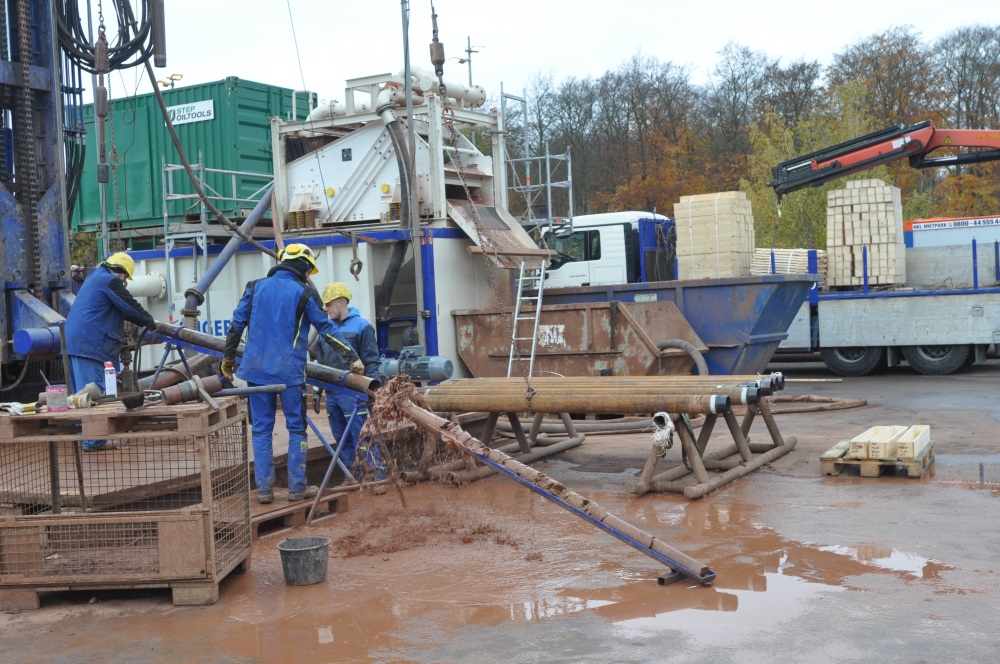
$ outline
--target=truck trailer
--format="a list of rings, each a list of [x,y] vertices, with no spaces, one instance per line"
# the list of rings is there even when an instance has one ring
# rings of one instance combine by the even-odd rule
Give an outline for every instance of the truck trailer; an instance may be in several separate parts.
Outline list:
[[[813,290],[793,322],[780,350],[818,351],[830,370],[845,376],[863,376],[885,363],[892,367],[904,360],[917,372],[934,375],[950,374],[966,365],[984,360],[1000,339],[1000,220],[990,217],[964,219],[915,221],[904,224],[905,281],[891,286],[874,286],[869,281],[870,254],[867,246],[861,246],[861,283],[838,290]],[[772,170],[771,186],[780,197],[804,187],[816,186],[906,157],[913,168],[943,167],[1000,160],[1000,132],[979,130],[940,130],[927,121],[912,125],[892,127],[778,164]],[[945,149],[954,153],[941,155],[931,153]]]

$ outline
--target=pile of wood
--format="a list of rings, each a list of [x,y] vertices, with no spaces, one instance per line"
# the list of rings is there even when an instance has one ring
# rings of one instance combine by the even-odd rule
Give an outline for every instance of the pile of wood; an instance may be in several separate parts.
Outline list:
[[[757,248],[754,253],[751,269],[751,275],[786,274],[809,274],[808,249],[779,249]],[[817,273],[825,278],[828,267],[827,251],[816,249]],[[773,252],[774,258],[773,273],[771,258]]]
[[[852,459],[864,459],[888,461],[895,460],[907,462],[920,458],[927,447],[931,445],[929,425],[877,425],[850,440],[846,457]]]
[[[751,204],[743,192],[732,191],[699,195],[683,196],[674,206],[674,217],[676,221],[678,278],[689,279],[740,276],[750,275],[755,244],[754,225]]]
[[[905,250],[900,190],[877,179],[849,181],[845,189],[828,192],[827,221],[827,247],[829,255],[827,282],[830,286],[855,286],[864,284],[863,247],[868,248],[868,284],[873,285],[903,284],[906,279]]]
[[[863,477],[878,477],[886,470],[903,468],[909,477],[921,477],[934,461],[934,447],[930,435],[930,425],[879,425],[871,428],[850,440],[841,441],[819,457],[824,475],[838,475],[847,468],[855,466]]]

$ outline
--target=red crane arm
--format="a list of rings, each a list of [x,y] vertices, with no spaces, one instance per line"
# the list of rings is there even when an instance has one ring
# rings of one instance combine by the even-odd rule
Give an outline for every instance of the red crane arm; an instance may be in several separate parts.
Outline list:
[[[772,180],[769,184],[779,196],[805,187],[822,185],[829,181],[907,157],[912,167],[919,168],[937,167],[1000,160],[1000,130],[936,130],[930,120],[907,127],[901,126],[889,128],[784,162],[772,168]],[[930,157],[929,153],[942,148],[976,148],[952,155]]]

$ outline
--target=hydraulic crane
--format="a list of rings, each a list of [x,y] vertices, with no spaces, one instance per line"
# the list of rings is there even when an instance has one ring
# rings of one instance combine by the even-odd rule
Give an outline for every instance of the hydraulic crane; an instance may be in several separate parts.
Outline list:
[[[1000,130],[936,129],[930,120],[908,126],[902,125],[894,126],[841,143],[828,148],[785,161],[772,168],[772,182],[768,184],[774,189],[779,199],[785,194],[807,187],[815,187],[840,178],[907,157],[913,168],[943,167],[1000,160]],[[930,156],[932,152],[946,148],[969,149],[955,154]]]

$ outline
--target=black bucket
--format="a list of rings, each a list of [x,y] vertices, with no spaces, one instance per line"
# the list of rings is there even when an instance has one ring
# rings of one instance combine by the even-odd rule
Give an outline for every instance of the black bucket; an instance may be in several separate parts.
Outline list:
[[[277,546],[280,554],[285,582],[289,585],[309,585],[319,583],[326,579],[328,564],[328,551],[331,540],[324,537],[297,537],[284,539]]]

